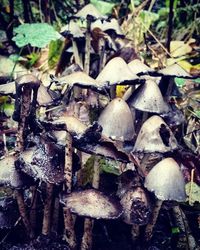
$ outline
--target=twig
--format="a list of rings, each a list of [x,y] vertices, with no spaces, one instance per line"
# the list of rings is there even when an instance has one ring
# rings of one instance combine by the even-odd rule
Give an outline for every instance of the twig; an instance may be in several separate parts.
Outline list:
[[[168,26],[168,30],[167,39],[166,46],[169,53],[170,53],[170,44],[172,35],[173,25],[173,14],[174,16],[173,11],[174,0],[170,0],[169,5],[169,11]]]

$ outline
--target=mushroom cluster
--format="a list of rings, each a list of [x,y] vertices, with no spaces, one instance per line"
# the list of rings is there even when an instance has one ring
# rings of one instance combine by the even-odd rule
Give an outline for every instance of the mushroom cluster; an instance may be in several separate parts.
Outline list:
[[[132,226],[132,232],[133,240],[138,239],[141,229],[145,228],[145,240],[149,241],[152,236],[154,227],[162,204],[173,201],[176,205],[180,202],[186,201],[185,182],[181,169],[181,162],[176,157],[176,152],[180,150],[178,139],[167,122],[173,111],[168,97],[171,88],[167,89],[166,96],[163,87],[163,81],[171,82],[174,77],[181,77],[190,78],[191,76],[184,72],[176,65],[157,71],[149,67],[137,58],[128,60],[122,56],[116,56],[115,51],[124,49],[117,43],[117,39],[123,39],[124,35],[116,19],[103,16],[91,3],[72,16],[67,26],[63,27],[61,33],[66,38],[65,45],[56,72],[56,76],[51,76],[48,88],[35,76],[31,74],[23,75],[15,79],[13,91],[5,85],[0,85],[0,92],[4,95],[12,95],[15,99],[15,110],[12,117],[18,124],[15,153],[0,160],[0,184],[10,187],[15,194],[19,212],[27,234],[31,239],[38,236],[38,231],[48,237],[53,231],[57,233],[62,232],[69,248],[73,250],[80,246],[81,250],[92,249],[92,233],[93,225],[99,220],[120,220],[124,223]],[[119,187],[113,192],[104,189],[102,182],[102,172],[108,172],[116,170],[119,177],[115,184]],[[1,215],[0,228],[13,226],[13,217],[6,221],[5,216],[9,216],[9,210]],[[77,239],[76,224],[80,216],[86,220],[82,229],[83,235]],[[122,96],[118,98],[116,89],[120,86],[126,86],[127,92]],[[43,218],[39,226],[35,226],[38,207],[42,208],[39,216]],[[87,185],[82,185],[84,173],[87,177]],[[45,111],[43,116],[38,115],[43,107]],[[102,167],[102,161],[106,162],[106,169]],[[12,199],[8,207],[12,207],[14,203]],[[110,160],[116,169],[109,165]],[[26,199],[27,191],[30,199]],[[71,57],[70,61],[63,60]]]

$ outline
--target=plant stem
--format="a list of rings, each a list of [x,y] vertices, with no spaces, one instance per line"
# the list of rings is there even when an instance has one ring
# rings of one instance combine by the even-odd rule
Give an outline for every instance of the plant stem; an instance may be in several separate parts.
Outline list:
[[[10,79],[14,78],[13,77],[14,71],[17,65],[18,61],[18,59],[16,60],[11,73],[10,75]],[[23,50],[23,47],[22,47],[19,52],[18,57],[19,58]]]
[[[169,53],[170,53],[170,44],[172,35],[173,25],[173,15],[174,17],[173,10],[174,0],[170,0],[169,3],[169,11],[168,26],[168,30],[167,39],[166,46]]]

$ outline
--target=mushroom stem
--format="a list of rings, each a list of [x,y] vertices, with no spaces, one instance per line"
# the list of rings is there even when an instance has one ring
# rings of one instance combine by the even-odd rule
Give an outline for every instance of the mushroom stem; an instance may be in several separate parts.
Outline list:
[[[34,237],[34,233],[31,226],[30,222],[28,218],[26,208],[24,203],[24,199],[23,192],[20,188],[19,190],[15,190],[15,196],[17,201],[18,207],[20,214],[21,217],[25,227],[28,235],[30,238],[31,240]]]
[[[53,184],[49,183],[47,183],[46,186],[46,198],[44,207],[43,224],[42,230],[42,234],[47,235],[50,233],[50,229],[51,215],[52,200],[53,196]]]
[[[133,224],[131,229],[132,241],[135,242],[138,238],[140,233],[140,229],[139,225],[135,224]]]
[[[89,74],[90,62],[90,51],[91,37],[90,30],[91,26],[91,22],[90,18],[87,18],[87,28],[86,37],[85,52],[85,57],[84,70],[86,74]]]
[[[94,220],[92,219],[87,219],[89,218],[85,219],[84,224],[84,233],[82,239],[81,246],[81,250],[88,250],[92,249],[92,233],[94,222]]]
[[[24,149],[24,135],[26,123],[26,120],[30,110],[31,98],[31,88],[24,86],[23,88],[22,99],[21,104],[20,117],[18,125],[17,141],[17,147],[16,151],[19,152]]]
[[[94,219],[90,219],[86,218],[84,222],[84,232],[82,237],[81,246],[81,250],[90,250],[92,247],[92,231],[94,223]],[[92,187],[96,189],[100,188],[99,187],[100,176],[99,163],[99,157],[97,156],[95,157],[94,166],[94,171],[92,183]]]
[[[105,51],[105,40],[102,38],[100,38],[99,43],[100,44],[99,47],[99,54],[100,58],[99,63],[99,72],[98,72],[99,74],[102,70],[105,64],[105,60],[106,56]]]
[[[53,232],[57,232],[58,226],[59,214],[59,210],[60,202],[58,197],[56,197],[54,202],[54,206],[53,219],[52,227],[51,231]]]
[[[73,39],[72,42],[73,51],[75,60],[76,65],[77,64],[82,68],[83,68],[82,61],[79,55],[79,53],[76,41]]]
[[[37,192],[37,188],[36,186],[32,186],[31,188],[32,196],[31,206],[30,215],[30,223],[34,231],[36,228],[36,216],[37,200],[37,196],[38,198]]]
[[[149,223],[147,225],[145,231],[145,240],[148,241],[151,239],[153,231],[155,225],[160,211],[163,201],[159,200],[157,200],[155,206],[153,210],[152,216]]]
[[[69,193],[71,192],[72,182],[72,139],[71,135],[67,132],[67,137],[65,149],[65,180],[66,192]],[[69,210],[64,208],[63,213],[64,211],[64,219],[65,231],[65,235],[64,237],[67,242],[69,245],[70,249],[75,249],[76,247],[76,238],[74,228],[74,220],[70,211]]]
[[[180,207],[181,206],[174,206],[173,208],[173,212],[177,226],[178,226],[181,232],[179,238],[177,248],[198,249],[197,244],[193,236],[189,227],[187,219],[184,213]],[[186,246],[187,244],[187,248]]]

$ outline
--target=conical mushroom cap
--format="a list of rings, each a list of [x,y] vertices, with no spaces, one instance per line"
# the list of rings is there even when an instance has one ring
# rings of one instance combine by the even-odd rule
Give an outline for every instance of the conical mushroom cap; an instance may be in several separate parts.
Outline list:
[[[172,200],[181,202],[186,200],[185,188],[185,184],[184,179],[179,166],[175,160],[171,158],[165,158],[165,159],[156,164],[146,177],[145,182],[145,186],[149,191],[154,192],[157,198],[161,200]]]
[[[169,111],[169,107],[165,102],[162,95],[160,90],[158,86],[154,81],[150,80],[146,80],[146,82],[138,87],[133,93],[128,100],[128,104],[136,109],[147,112],[157,113],[159,114],[161,113],[165,113]]]
[[[133,152],[155,153],[157,152],[160,153],[168,152],[177,149],[178,147],[177,141],[172,132],[168,126],[161,117],[155,115],[155,116],[150,117],[149,119],[145,121],[140,130],[133,149]]]
[[[128,65],[131,70],[133,74],[137,74],[151,72],[155,71],[143,63],[138,59],[136,59],[132,60],[129,64],[128,62]]]
[[[109,30],[111,30],[115,31],[115,33],[119,36],[124,36],[123,32],[117,20],[118,19],[112,18],[111,20],[105,21],[99,20],[99,19],[97,20],[91,24],[91,28],[92,30],[96,28],[100,28],[101,30],[105,32]]]
[[[81,18],[86,19],[88,15],[92,16],[96,18],[103,18],[103,15],[99,12],[95,6],[91,4],[88,4],[85,6],[79,11],[75,14],[75,16]]]
[[[61,84],[65,84],[64,88],[63,86],[62,94],[65,93],[66,90],[68,86],[69,85],[73,86],[75,84],[79,84],[85,86],[93,86],[100,87],[103,85],[100,85],[99,81],[94,79],[86,74],[87,73],[81,72],[76,72],[69,75],[59,78],[59,82],[60,80]]]
[[[162,75],[171,76],[177,77],[181,77],[185,78],[183,77],[189,78],[191,77],[183,68],[176,63],[175,64],[168,66],[167,67],[163,69],[158,71],[158,73],[161,73]]]
[[[145,191],[141,188],[137,187],[126,192],[120,201],[121,204],[124,212],[122,216],[124,221],[128,224],[132,224],[143,225],[147,224],[151,213],[151,211],[147,195]]]
[[[94,190],[90,189],[92,190],[88,190],[77,192],[73,192],[69,195],[64,198],[63,201],[67,209],[70,209],[70,211],[81,216],[94,218],[99,219],[115,219],[119,217],[122,213],[122,209],[120,204],[118,201],[107,196],[98,191]]]
[[[133,74],[128,66],[124,60],[120,57],[115,57],[107,63],[96,79],[98,81],[102,83],[108,82],[111,84],[122,83],[124,82],[138,79],[138,77],[134,74]]]
[[[126,102],[123,99],[119,98],[115,98],[115,99],[111,101],[103,111],[100,116],[97,122],[101,125],[103,129],[102,134],[114,140],[125,141],[129,141],[133,139],[135,133],[132,113]]]
[[[79,26],[74,20],[72,20],[68,23],[70,24],[68,24],[61,28],[61,29],[60,33],[65,37],[70,36],[70,35],[74,37],[75,38],[79,38],[84,37],[84,33]]]

